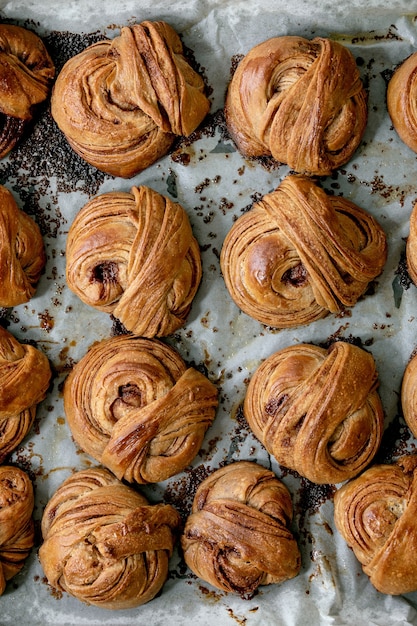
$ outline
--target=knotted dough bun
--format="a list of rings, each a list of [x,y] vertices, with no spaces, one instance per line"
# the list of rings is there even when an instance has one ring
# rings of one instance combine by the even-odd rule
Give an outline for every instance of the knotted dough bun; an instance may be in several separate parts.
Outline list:
[[[122,335],[104,340],[94,345],[74,367],[66,380],[64,390],[64,403],[68,422],[75,440],[81,448],[110,470],[120,479],[138,483],[150,483],[162,481],[182,471],[197,455],[207,430],[214,419],[218,401],[216,388],[200,371],[187,366],[175,350],[159,341],[130,335]]]
[[[150,165],[167,153],[176,136],[189,136],[204,119],[211,106],[204,92],[204,82],[200,75],[192,69],[185,57],[181,40],[173,28],[163,21],[145,21],[130,27],[123,27],[118,36],[95,43],[68,61],[58,75],[53,91],[51,104],[53,117],[73,149],[85,160],[99,169],[115,176],[129,178]]]
[[[283,36],[269,39],[251,49],[239,64],[229,85],[225,107],[225,113],[228,129],[240,152],[247,157],[272,156],[276,161],[287,164],[297,172],[310,175],[327,175],[350,159],[359,145],[367,123],[367,98],[354,57],[348,49],[336,41],[320,37],[310,40],[297,36]]]
[[[377,392],[378,378],[375,362],[371,354],[361,348],[340,340],[332,344],[328,350],[311,344],[299,344],[282,349],[265,359],[250,379],[244,402],[244,414],[254,434],[281,465],[294,470],[314,483],[339,483],[356,475],[369,465],[379,448],[383,434],[384,416],[381,401]]]
[[[180,516],[171,505],[151,504],[141,494],[117,480],[111,473],[102,468],[93,468],[82,471],[78,471],[63,482],[46,505],[41,522],[43,542],[39,551],[39,558],[49,584],[57,590],[65,591],[84,603],[107,609],[127,609],[141,605],[153,599],[162,588],[167,578],[169,559],[172,553],[180,525]]]

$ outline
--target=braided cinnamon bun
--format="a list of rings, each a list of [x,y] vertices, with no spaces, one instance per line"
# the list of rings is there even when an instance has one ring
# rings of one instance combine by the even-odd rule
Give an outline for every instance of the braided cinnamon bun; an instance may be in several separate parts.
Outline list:
[[[185,57],[181,40],[175,31],[167,23],[146,21],[131,27],[122,27],[120,35],[111,40],[99,41],[68,61],[58,75],[53,91],[51,104],[53,117],[73,149],[85,160],[99,169],[115,176],[129,178],[150,165],[167,153],[176,136],[190,135],[197,127],[208,113],[210,104],[204,93],[204,82],[200,75],[192,69]]]
[[[244,414],[254,434],[281,465],[294,470],[314,483],[338,483],[357,475],[371,462],[381,443],[384,421],[383,408],[377,391],[378,377],[374,360],[371,354],[356,346],[345,342],[335,342],[328,350],[309,344],[301,344],[285,348],[269,356],[258,368],[250,380],[244,402]]]
[[[84,603],[103,608],[116,610],[136,607],[152,600],[162,588],[167,578],[169,559],[172,553],[180,525],[180,516],[171,505],[151,504],[141,494],[117,480],[111,473],[101,467],[77,472],[64,481],[51,498],[45,508],[41,524],[43,543],[39,550],[39,559],[49,583],[54,588],[68,593]]]
[[[38,225],[32,218],[19,208],[10,191],[0,184],[0,306],[7,307],[12,307],[29,301],[35,294],[37,285],[46,262],[46,257],[43,239]]]
[[[0,325],[0,464],[16,448],[28,433],[34,421],[37,405],[45,398],[51,378],[51,371],[48,359],[40,350],[28,344],[22,344]]]
[[[192,511],[186,522],[181,540],[185,561],[195,574],[219,589],[246,597],[251,596],[259,586],[283,582],[296,576],[300,570],[301,558],[297,544],[289,528],[292,518],[292,503],[290,494],[285,486],[272,472],[253,462],[239,461],[216,471],[199,485],[193,503]]]
[[[267,325],[280,328],[307,324],[341,310],[343,306],[354,306],[371,281],[381,273],[387,257],[386,234],[372,216],[345,198],[328,194],[306,176],[288,175],[276,190],[266,195],[235,222],[224,240],[220,259],[223,276],[230,295],[239,308],[251,317]]]
[[[247,157],[272,156],[276,161],[287,164],[297,172],[310,175],[327,175],[350,159],[361,141],[367,122],[367,98],[354,57],[348,49],[335,41],[318,37],[311,41],[297,36],[283,36],[269,39],[251,49],[238,66],[229,85],[225,107],[225,113],[228,129],[240,152]]]
[[[75,366],[66,380],[64,390],[64,405],[69,425],[75,440],[81,448],[110,470],[120,479],[138,483],[150,483],[162,481],[185,469],[198,453],[207,430],[214,419],[217,406],[217,389],[205,376],[192,367],[187,368],[183,360],[175,350],[157,340],[128,335],[121,335],[96,343]]]
[[[69,230],[66,247],[66,275],[68,286],[83,302],[100,310],[112,314],[121,321],[127,330],[146,337],[167,336],[184,325],[200,283],[202,274],[200,249],[197,241],[193,235],[187,214],[183,207],[145,186],[131,188],[131,192],[110,192],[99,195],[85,205],[77,215]]]
[[[417,590],[417,563],[415,557],[417,546],[417,457],[413,455],[405,455],[392,464],[380,464],[372,466],[361,475],[345,484],[335,495],[334,504],[334,518],[337,529],[351,548],[374,587],[382,593],[393,595],[405,594]]]
[[[34,499],[33,486],[27,474],[17,467],[4,465],[0,467],[0,596],[5,591],[6,583],[21,570],[34,544],[34,524],[33,519]]]
[[[51,84],[55,74],[54,65],[41,39],[33,32],[18,26],[7,24],[0,24],[0,159],[9,153],[23,135],[34,114],[35,108],[49,96]]]

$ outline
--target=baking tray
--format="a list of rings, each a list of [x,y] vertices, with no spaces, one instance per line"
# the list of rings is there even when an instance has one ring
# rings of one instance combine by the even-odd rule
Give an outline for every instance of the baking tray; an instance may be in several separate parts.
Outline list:
[[[262,360],[278,349],[302,342],[326,344],[335,339],[351,340],[369,350],[376,360],[385,415],[385,434],[377,460],[386,461],[416,449],[416,442],[405,425],[398,402],[403,370],[417,344],[417,291],[408,278],[403,260],[411,210],[417,198],[417,156],[400,141],[386,112],[386,85],[395,67],[417,47],[417,2],[306,2],[228,1],[140,2],[122,1],[36,2],[26,1],[0,2],[0,19],[28,27],[42,36],[59,70],[65,60],[101,36],[114,37],[122,26],[148,19],[162,19],[173,25],[192,54],[210,89],[211,111],[201,128],[186,140],[177,141],[167,156],[129,181],[108,176],[87,165],[72,152],[51,118],[47,102],[24,141],[0,164],[0,182],[12,191],[19,205],[40,224],[47,252],[47,264],[35,297],[27,304],[1,311],[1,321],[21,342],[32,342],[47,354],[53,370],[53,382],[47,397],[39,407],[33,429],[9,459],[27,471],[35,485],[37,544],[21,572],[10,582],[0,601],[0,625],[20,623],[38,625],[153,624],[235,625],[370,624],[417,624],[417,593],[396,597],[379,594],[371,585],[351,551],[337,533],[333,521],[333,485],[317,486],[278,465],[251,433],[242,415],[242,404],[248,380]],[[151,502],[171,502],[185,519],[198,483],[221,464],[242,459],[256,461],[272,469],[290,490],[294,505],[293,529],[302,553],[302,567],[299,576],[282,584],[264,587],[250,600],[223,593],[193,576],[176,550],[171,560],[168,580],[159,596],[146,605],[127,611],[112,611],[86,606],[70,596],[54,592],[45,580],[37,555],[40,539],[39,524],[45,504],[63,480],[74,471],[96,463],[74,445],[63,411],[62,388],[67,373],[94,342],[121,331],[115,320],[82,304],[65,284],[65,238],[76,213],[93,195],[113,190],[129,191],[132,185],[145,184],[183,205],[202,249],[203,280],[185,327],[165,340],[176,348],[186,361],[204,371],[220,390],[220,403],[214,423],[192,465],[166,482],[141,488]],[[273,35],[329,36],[348,46],[357,60],[369,97],[369,121],[362,143],[350,162],[319,182],[329,193],[342,194],[375,216],[387,234],[389,250],[384,271],[356,306],[305,327],[282,330],[268,328],[240,312],[228,295],[220,272],[219,257],[223,239],[236,218],[261,196],[275,188],[290,170],[285,166],[241,157],[226,134],[223,113],[225,91],[235,64],[254,45]]]

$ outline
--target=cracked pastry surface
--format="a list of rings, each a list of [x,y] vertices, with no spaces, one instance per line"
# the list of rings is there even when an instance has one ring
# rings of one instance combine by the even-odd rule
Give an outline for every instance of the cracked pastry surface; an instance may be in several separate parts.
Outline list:
[[[36,107],[46,100],[50,92],[52,81],[55,75],[54,65],[42,41],[35,33],[22,27],[9,24],[0,24],[0,159],[10,152],[22,137],[35,112]]]
[[[56,589],[67,592],[84,603],[115,610],[133,608],[152,600],[162,588],[168,575],[168,565],[180,527],[180,516],[171,505],[150,504],[145,497],[116,479],[110,472],[103,468],[91,468],[72,475],[60,485],[45,507],[41,524],[43,542],[39,550],[39,557],[42,567],[50,585]]]
[[[53,91],[51,103],[52,115],[71,146],[82,158],[99,169],[115,176],[129,178],[147,167],[167,153],[176,136],[189,136],[203,120],[211,106],[204,92],[204,82],[200,75],[192,69],[185,57],[182,43],[178,35],[168,23],[144,21],[131,27],[122,27],[119,35],[112,40],[108,39],[95,43],[68,61],[58,75]]]
[[[239,64],[229,85],[225,107],[227,127],[240,152],[247,157],[272,156],[276,161],[287,164],[297,172],[310,175],[327,175],[350,159],[359,145],[367,123],[367,98],[354,57],[347,48],[335,41],[318,37],[312,40],[296,36],[283,36],[269,39],[252,48]]]
[[[399,458],[395,463],[374,465],[357,477],[344,485],[336,492],[334,500],[334,518],[337,529],[353,551],[375,588],[382,593],[393,595],[405,594],[417,590],[417,567],[415,556],[417,545],[417,457],[413,455],[406,455]]]
[[[22,568],[34,544],[34,524],[33,519],[34,499],[33,486],[26,472],[15,466],[1,465],[0,470],[0,596],[4,593],[7,582],[15,576]]]
[[[205,376],[195,369],[187,366],[176,351],[158,340],[128,335],[123,335],[104,340],[94,345],[74,367],[66,380],[64,388],[64,403],[67,419],[75,440],[81,448],[110,470],[120,479],[138,483],[153,483],[165,480],[183,470],[197,455],[207,430],[214,420],[218,402],[217,389]]]
[[[36,413],[37,406],[46,396],[51,377],[51,369],[47,358],[44,353],[29,344],[22,344],[10,333],[0,326],[0,464],[15,449],[28,433],[33,423]]]
[[[191,513],[187,519],[181,541],[186,563],[197,576],[221,590],[233,592],[249,598],[259,586],[283,582],[296,576],[301,566],[300,552],[290,529],[293,512],[290,493],[285,486],[272,472],[253,462],[239,461],[215,471],[199,485],[195,495]]]
[[[387,106],[394,128],[403,142],[413,151],[417,153],[417,80],[416,76],[417,64],[417,53],[413,53],[402,62],[394,72],[388,84],[386,97],[387,99]]]
[[[11,307],[28,302],[35,294],[38,282],[46,262],[46,257],[43,239],[38,225],[32,218],[19,208],[11,192],[1,184],[0,186],[0,306]]]
[[[264,360],[251,377],[244,401],[244,415],[254,434],[281,465],[294,470],[315,484],[338,483],[357,475],[369,465],[380,446],[384,424],[384,415],[381,401],[377,392],[378,376],[373,356],[363,349],[346,342],[339,341],[332,344],[328,350],[311,344],[300,344],[288,347],[274,353]]]
[[[86,304],[113,315],[120,320],[127,330],[145,337],[164,336],[171,334],[185,323],[202,277],[201,257],[198,243],[193,234],[187,214],[181,205],[145,186],[131,188],[131,192],[108,192],[95,197],[82,208],[75,218],[68,233],[66,247],[66,275],[68,286]]]
[[[352,307],[366,291],[370,282],[382,272],[387,256],[387,244],[385,232],[371,215],[344,197],[329,195],[312,180],[304,176],[288,175],[274,192],[267,194],[234,222],[224,240],[220,259],[223,276],[230,295],[239,308],[251,317],[267,325],[280,328],[308,324],[329,314],[338,312],[345,306]]]

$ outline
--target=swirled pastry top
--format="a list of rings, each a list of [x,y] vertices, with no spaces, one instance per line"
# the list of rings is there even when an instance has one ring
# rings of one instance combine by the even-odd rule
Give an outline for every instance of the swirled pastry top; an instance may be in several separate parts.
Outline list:
[[[225,282],[232,299],[245,313],[263,323],[275,327],[287,327],[310,323],[325,316],[330,312],[339,312],[343,306],[353,306],[366,290],[370,282],[382,272],[387,256],[386,234],[371,215],[345,198],[328,194],[310,179],[304,176],[288,175],[276,190],[266,195],[235,222],[226,237],[221,252],[221,267]]]
[[[356,475],[368,466],[380,446],[383,430],[384,418],[382,405],[377,391],[378,377],[374,360],[371,354],[361,348],[345,342],[335,342],[328,350],[310,344],[300,344],[283,349],[269,356],[257,369],[250,380],[244,402],[244,414],[254,434],[281,465],[294,470],[314,483],[339,483]]]
[[[86,303],[98,309],[112,314],[121,321],[127,330],[146,337],[163,336],[171,334],[185,323],[194,297],[201,281],[201,257],[198,243],[193,235],[188,217],[183,207],[145,186],[131,188],[131,192],[110,192],[97,196],[83,207],[76,217],[69,230],[66,247],[66,275],[68,286]]]
[[[413,455],[405,455],[392,464],[380,464],[372,466],[362,474],[346,484],[335,494],[334,505],[334,516],[336,527],[362,565],[363,569],[376,589],[382,593],[393,595],[405,594],[417,590],[417,563],[415,557],[417,546],[417,457]]]
[[[129,482],[146,483],[162,481],[185,469],[199,451],[206,431],[214,419],[217,406],[217,389],[205,376],[192,367],[187,368],[183,360],[174,349],[155,339],[146,339],[130,335],[122,335],[104,340],[93,346],[81,360],[76,364],[66,380],[64,390],[64,404],[68,422],[75,440],[81,448],[110,470],[119,478]]]
[[[251,49],[238,66],[228,88],[225,109],[226,120],[229,131],[239,150],[247,157],[271,156],[278,161],[287,164],[296,172],[312,175],[327,175],[350,159],[361,141],[367,122],[367,98],[354,57],[348,49],[336,41],[318,37],[311,41],[297,36],[283,36],[269,39]]]
[[[38,404],[45,398],[51,378],[51,371],[48,359],[45,354],[30,344],[22,344],[10,333],[0,326],[0,463],[14,450],[27,434],[33,422]]]
[[[247,597],[251,596],[260,585],[279,583],[296,576],[300,570],[301,559],[297,544],[289,528],[292,518],[292,506],[291,497],[285,485],[270,471],[255,463],[244,461],[239,461],[216,471],[201,483],[196,492],[191,513],[186,522],[181,541],[186,563],[196,575],[220,589]]]
[[[141,494],[120,482],[109,472],[102,468],[91,468],[74,474],[64,481],[51,498],[44,509],[41,526],[43,539],[39,552],[40,562],[50,585],[58,590],[65,591],[85,603],[108,609],[127,609],[141,605],[151,600],[162,588],[168,573],[168,565],[179,529],[180,516],[171,505],[151,504]]]
[[[34,108],[48,97],[55,72],[54,65],[41,39],[33,32],[18,26],[7,24],[0,24],[0,112],[3,117],[0,124],[0,158],[4,157],[14,146],[23,134],[26,123],[32,119]]]
[[[204,82],[200,75],[193,70],[185,58],[182,43],[176,32],[166,22],[145,22],[129,27],[122,27],[120,35],[111,40],[99,41],[68,61],[58,76],[52,95],[52,115],[74,150],[85,160],[99,169],[116,176],[130,177],[147,167],[167,152],[175,136],[190,135],[209,112],[210,104],[204,93]]]
[[[387,91],[387,106],[394,128],[404,143],[415,152],[417,152],[417,51],[405,59],[397,68],[393,74],[388,84]]]
[[[39,279],[46,262],[46,258],[43,239],[38,225],[32,218],[19,208],[11,192],[5,187],[0,184],[0,307],[12,307],[27,302],[34,296]]]
[[[0,470],[0,596],[4,592],[7,582],[21,570],[34,544],[34,524],[32,516],[34,505],[34,496],[32,484],[27,474],[16,466],[1,465]]]

